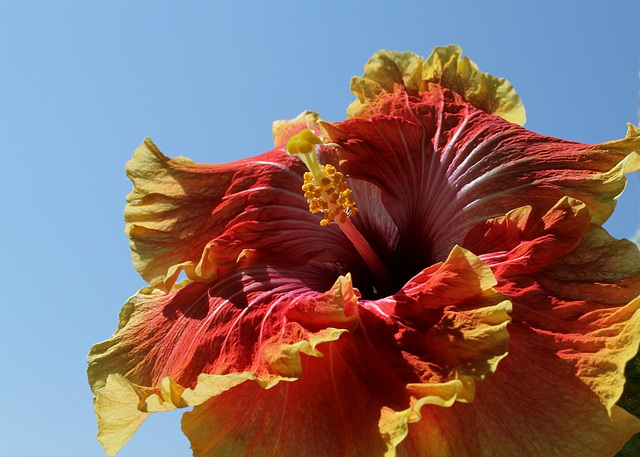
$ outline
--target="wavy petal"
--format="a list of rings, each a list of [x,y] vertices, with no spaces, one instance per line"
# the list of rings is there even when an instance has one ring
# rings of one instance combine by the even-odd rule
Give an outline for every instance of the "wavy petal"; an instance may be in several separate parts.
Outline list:
[[[640,340],[640,254],[634,244],[626,240],[617,240],[609,236],[604,229],[594,225],[588,225],[579,243],[560,257],[552,248],[553,240],[553,228],[538,232],[536,239],[522,242],[543,245],[538,248],[522,250],[516,248],[509,252],[504,260],[487,260],[496,271],[506,264],[511,264],[502,270],[502,284],[497,288],[512,297],[514,325],[533,334],[523,341],[539,352],[547,351],[562,362],[567,369],[594,393],[609,411],[622,394],[624,383],[624,369],[627,362],[637,353]],[[527,264],[526,268],[518,268],[517,264]],[[569,226],[567,221],[557,223]]]
[[[329,274],[319,275],[319,266],[299,271],[279,271],[256,267],[229,272],[213,284],[193,282],[166,294],[146,288],[126,302],[121,313],[119,329],[110,339],[93,347],[89,356],[89,381],[96,395],[96,410],[99,420],[99,437],[106,451],[113,454],[128,440],[149,413],[199,404],[211,397],[247,380],[257,381],[265,389],[283,380],[293,380],[301,374],[301,353],[316,357],[323,356],[316,348],[320,343],[336,340],[342,333],[353,330],[357,325],[355,310],[357,300],[349,277],[340,277],[325,294],[309,289],[309,284],[319,288],[327,285],[326,278]]]
[[[496,363],[506,354],[509,301],[491,288],[497,283],[488,267],[466,250],[456,247],[445,262],[422,272],[397,296],[372,301],[362,300],[358,308],[359,327],[352,332],[322,347],[327,357],[320,359],[303,358],[303,370],[295,383],[282,383],[264,391],[252,383],[246,383],[229,390],[197,407],[183,418],[183,429],[191,441],[195,456],[235,455],[239,456],[300,455],[315,457],[330,455],[370,456],[392,451],[405,436],[408,423],[416,420],[410,412],[418,402],[449,406],[455,401],[468,401],[473,398],[474,380],[483,378],[495,370]],[[420,319],[406,319],[416,313],[421,308]]]
[[[379,399],[368,390],[360,373],[355,373],[350,368],[350,362],[343,358],[344,336],[336,342],[319,348],[326,356],[318,360],[303,357],[302,373],[299,379],[291,383],[280,383],[268,390],[263,389],[255,383],[244,383],[198,406],[183,416],[183,431],[191,441],[194,457],[210,457],[222,455],[266,457],[288,455],[294,456],[323,457],[330,455],[369,456],[380,454],[385,445],[377,430],[377,417],[379,413]]]
[[[605,456],[615,454],[632,434],[640,431],[640,421],[614,405],[623,391],[625,363],[637,353],[640,340],[640,252],[631,242],[612,239],[601,227],[591,224],[584,203],[566,198],[540,217],[531,207],[517,209],[503,217],[481,224],[482,228],[469,234],[467,242],[481,253],[480,258],[489,264],[499,280],[496,289],[509,296],[513,304],[509,354],[494,374],[478,385],[474,402],[468,405],[453,405],[448,409],[423,407],[421,421],[409,427],[407,440],[399,447],[399,455],[415,455],[418,450],[431,449],[434,454],[445,456],[489,456],[500,450],[501,455]],[[480,240],[479,233],[485,233],[485,238]]]
[[[519,97],[508,81],[480,71],[475,63],[467,57],[461,58],[462,52],[458,46],[436,47],[427,60],[410,52],[378,51],[366,64],[363,76],[351,78],[351,91],[357,96],[357,100],[350,105],[347,112],[349,117],[366,117],[384,112],[383,106],[386,102],[385,94],[394,93],[396,86],[404,88],[408,94],[414,95],[431,90],[430,85],[435,84],[453,90],[474,106],[488,113],[499,116],[508,121],[521,125],[525,123],[525,110]]]
[[[512,307],[506,296],[495,293],[496,280],[488,267],[468,250],[457,247],[452,250],[446,261],[426,269],[415,277],[391,300],[378,300],[370,310],[375,314],[380,313],[387,318],[395,318],[412,328],[397,328],[395,340],[403,343],[419,341],[426,355],[422,360],[416,356],[420,351],[406,350],[413,357],[411,364],[421,375],[419,382],[407,383],[405,388],[410,400],[404,408],[395,408],[385,405],[381,411],[379,427],[386,444],[386,456],[396,455],[396,448],[407,436],[409,425],[421,419],[420,409],[426,405],[449,407],[456,402],[472,402],[475,395],[475,380],[483,380],[495,371],[499,361],[507,354],[508,336],[506,326],[510,320],[508,313]],[[368,329],[367,320],[361,317],[361,328]],[[381,345],[380,332],[375,332],[377,342],[372,344]],[[420,336],[413,335],[412,331],[418,330]],[[395,367],[394,372],[402,372]]]
[[[409,425],[408,437],[398,446],[397,457],[410,457],[423,454],[425,449],[440,457],[548,456],[567,457],[601,457],[614,455],[631,435],[638,430],[638,420],[618,407],[613,407],[610,416],[589,391],[574,379],[571,383],[564,374],[564,367],[552,357],[534,352],[527,354],[511,346],[508,357],[502,360],[496,373],[477,385],[476,396],[472,403],[455,403],[450,408],[422,407],[421,420]],[[510,330],[512,339],[528,338],[517,331]]]
[[[300,189],[304,167],[300,161],[279,149],[251,158],[220,165],[198,165],[184,158],[170,159],[162,154],[148,138],[134,153],[133,159],[127,164],[127,174],[134,184],[134,188],[127,198],[128,204],[125,210],[126,232],[130,239],[134,266],[150,285],[169,291],[182,269],[193,280],[214,280],[222,268],[234,266],[239,256],[256,262],[291,266],[304,263],[313,258],[357,258],[351,246],[336,226],[319,231],[319,218],[309,213],[307,203]],[[307,242],[311,237],[316,243]]]

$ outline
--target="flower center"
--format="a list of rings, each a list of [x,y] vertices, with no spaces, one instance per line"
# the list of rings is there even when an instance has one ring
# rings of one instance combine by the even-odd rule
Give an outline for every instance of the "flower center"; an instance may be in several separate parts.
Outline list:
[[[287,141],[285,148],[288,153],[300,157],[309,170],[304,175],[304,181],[302,188],[311,213],[319,213],[323,215],[320,225],[324,227],[336,222],[343,232],[351,242],[365,262],[378,283],[382,285],[388,284],[392,277],[388,269],[349,218],[357,213],[356,203],[351,197],[352,192],[348,187],[343,174],[332,165],[321,165],[318,160],[317,151],[318,146],[324,142],[309,129],[304,129]]]

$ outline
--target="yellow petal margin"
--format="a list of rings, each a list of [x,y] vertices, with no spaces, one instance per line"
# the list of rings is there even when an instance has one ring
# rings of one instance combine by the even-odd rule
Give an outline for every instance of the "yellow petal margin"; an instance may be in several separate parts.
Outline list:
[[[447,327],[445,335],[438,337],[427,337],[425,344],[448,360],[456,360],[461,362],[451,368],[450,379],[437,382],[406,384],[406,393],[410,399],[409,408],[399,411],[386,407],[382,407],[378,427],[387,447],[384,457],[396,457],[398,445],[408,436],[410,424],[422,420],[421,407],[430,405],[448,408],[457,402],[471,403],[475,397],[476,381],[481,381],[496,372],[499,363],[507,354],[509,340],[508,325],[511,321],[509,314],[513,307],[507,296],[496,291],[497,280],[489,267],[471,252],[456,245],[445,262],[438,268],[440,274],[433,273],[438,279],[432,283],[427,282],[421,301],[432,302],[460,301],[462,297],[455,294],[463,291],[467,294],[476,293],[473,300],[477,304],[485,302],[488,306],[465,309],[459,304],[446,308],[445,315],[455,310],[454,315],[435,326],[431,331],[442,325]],[[483,359],[482,365],[476,362]]]
[[[134,183],[134,188],[126,198],[127,202],[125,209],[125,232],[129,238],[133,265],[140,274],[150,285],[166,291],[171,290],[182,268],[190,278],[215,279],[216,270],[211,264],[207,251],[200,250],[199,260],[184,261],[185,249],[195,244],[195,228],[199,225],[193,218],[200,214],[193,206],[194,199],[190,198],[184,184],[185,180],[179,178],[185,174],[185,167],[198,167],[189,159],[182,156],[171,159],[162,154],[148,137],[134,152],[132,160],[126,164],[126,174]],[[214,194],[217,189],[202,185],[202,193]],[[213,200],[215,195],[205,195]]]
[[[431,405],[450,408],[456,401],[466,402],[471,401],[475,392],[475,385],[473,379],[462,375],[459,379],[455,379],[447,382],[434,385],[424,384],[416,384],[408,386],[408,392],[412,395],[410,408],[399,412],[387,407],[382,408],[379,424],[379,429],[384,438],[388,448],[383,456],[387,457],[397,457],[396,448],[405,438],[409,431],[409,424],[417,422],[422,418],[420,411],[422,406]]]
[[[474,106],[486,112],[499,116],[512,123],[523,125],[526,121],[525,109],[513,86],[504,78],[500,78],[480,71],[475,63],[467,57],[462,57],[461,47],[453,45],[443,47],[436,47],[426,60],[411,52],[402,52],[383,50],[376,52],[365,65],[363,77],[353,77],[351,81],[351,90],[358,99],[348,107],[347,113],[349,117],[361,117],[367,113],[367,106],[383,93],[392,93],[398,85],[405,88],[411,95],[430,91],[430,85],[435,84],[453,90]]]
[[[282,382],[291,382],[297,380],[302,371],[301,355],[320,358],[324,355],[318,348],[319,344],[337,341],[342,334],[352,331],[358,325],[356,316],[346,317],[344,313],[354,307],[358,299],[353,290],[351,276],[347,274],[338,278],[331,289],[325,293],[322,302],[308,311],[306,318],[316,323],[318,316],[346,321],[349,328],[328,327],[307,331],[298,324],[291,324],[299,330],[289,332],[290,339],[284,340],[281,334],[266,338],[252,365],[243,371],[199,374],[194,388],[186,388],[167,375],[153,385],[141,385],[128,379],[136,369],[127,369],[130,360],[120,360],[121,373],[112,373],[110,359],[121,357],[117,350],[127,337],[122,335],[128,331],[132,332],[144,325],[149,316],[148,301],[166,295],[158,289],[146,287],[133,296],[122,308],[118,330],[110,340],[94,345],[88,357],[88,373],[90,385],[95,395],[94,406],[98,424],[98,439],[107,455],[113,457],[125,445],[151,413],[167,411],[199,405],[216,396],[247,381],[255,381],[262,389],[270,389]],[[159,349],[165,351],[159,360],[157,370],[163,370],[162,363],[173,357],[164,346]],[[149,354],[141,352],[130,355],[136,363]],[[161,344],[153,344],[148,349],[157,351]],[[174,349],[182,342],[174,341]],[[153,343],[163,343],[161,338]]]
[[[183,387],[168,377],[163,378],[159,388],[142,387],[132,383],[120,374],[110,374],[103,386],[95,390],[94,408],[97,418],[99,432],[97,438],[108,456],[113,457],[131,438],[143,422],[153,413],[200,405],[206,401],[246,381],[256,381],[263,389],[270,389],[282,381],[291,382],[298,378],[287,376],[273,376],[269,379],[259,377],[249,371],[225,374],[200,374],[193,389]],[[291,363],[299,367],[300,354],[304,354],[314,357],[324,356],[317,348],[319,344],[337,340],[347,329],[326,328],[319,331],[299,343],[282,348]]]

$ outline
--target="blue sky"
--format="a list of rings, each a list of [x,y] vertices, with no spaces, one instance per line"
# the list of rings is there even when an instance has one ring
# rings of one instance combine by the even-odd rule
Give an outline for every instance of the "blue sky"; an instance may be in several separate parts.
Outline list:
[[[592,144],[624,136],[627,122],[637,123],[640,2],[635,0],[598,2],[428,1],[272,1],[266,2],[126,1],[96,2],[1,2],[0,7],[0,149],[3,177],[0,181],[2,276],[6,282],[1,301],[4,323],[0,338],[0,390],[4,395],[0,412],[0,456],[101,457],[85,368],[88,349],[115,331],[119,308],[143,283],[131,265],[122,214],[125,196],[132,186],[124,174],[124,165],[143,138],[149,135],[168,156],[186,155],[199,162],[224,162],[256,154],[272,148],[271,123],[311,108],[327,120],[342,120],[353,97],[349,91],[349,77],[361,74],[364,63],[377,49],[411,50],[426,57],[434,46],[456,43],[485,71],[508,78],[524,100],[531,131]],[[175,457],[192,455],[179,428],[180,413],[153,415],[118,456],[125,457]],[[617,237],[632,237],[638,224],[638,182],[634,175],[608,228]]]

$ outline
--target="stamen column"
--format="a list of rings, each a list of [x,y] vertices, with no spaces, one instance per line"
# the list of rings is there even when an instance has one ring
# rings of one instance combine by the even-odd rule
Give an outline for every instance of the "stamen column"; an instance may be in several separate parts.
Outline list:
[[[326,226],[336,222],[364,260],[377,282],[382,285],[387,283],[391,277],[390,272],[349,218],[358,212],[355,202],[350,196],[352,192],[348,187],[343,174],[335,169],[333,165],[320,165],[317,156],[317,148],[323,140],[309,129],[305,129],[289,139],[285,147],[288,153],[299,156],[303,161],[309,170],[304,176],[305,181],[302,187],[311,212],[324,214],[319,225]]]

